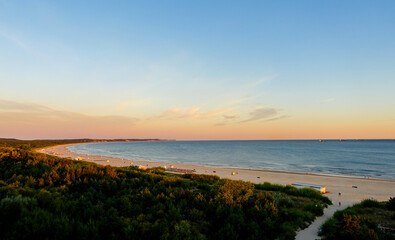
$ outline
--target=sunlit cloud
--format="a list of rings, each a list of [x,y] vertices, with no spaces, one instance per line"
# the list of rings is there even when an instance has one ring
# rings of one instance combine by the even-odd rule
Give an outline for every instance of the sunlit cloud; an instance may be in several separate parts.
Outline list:
[[[250,117],[247,119],[239,122],[239,123],[243,123],[255,121],[272,121],[280,119],[287,117],[288,116],[279,116],[278,110],[273,108],[267,107],[263,107],[259,106],[261,107],[256,107],[253,111],[249,113]]]
[[[189,114],[193,114],[192,115],[196,113],[200,110],[200,107],[196,107],[194,108],[193,108],[189,110]]]
[[[41,105],[30,103],[24,103],[12,101],[4,100],[0,100],[0,112],[4,111],[15,112],[31,112],[29,113],[38,112],[46,112],[55,111],[48,107]]]
[[[222,117],[226,119],[235,119],[239,117],[239,115],[235,114],[224,114]]]
[[[115,108],[115,110],[119,110],[118,111],[134,107],[138,107],[150,105],[150,100],[142,99],[143,100],[139,100],[127,101],[119,103]]]
[[[327,103],[335,101],[335,98],[328,98],[324,100],[323,103]]]
[[[121,103],[117,106],[116,107],[117,110],[121,110],[133,104],[131,103],[133,102],[123,102]]]
[[[223,118],[222,121],[215,124],[213,125],[216,126],[223,126],[227,125],[231,123],[234,123],[236,119],[238,119],[240,116],[238,114],[234,114],[230,113],[231,114],[223,114],[222,117]]]
[[[109,132],[112,130],[116,133],[120,133],[121,129],[126,130],[134,126],[139,119],[135,118],[122,116],[96,116],[72,112],[58,110],[42,105],[31,103],[24,103],[4,100],[0,100],[0,132],[6,132],[11,129],[17,129],[17,131],[24,131],[26,132],[39,131],[43,134],[54,133],[58,132],[67,135],[68,132],[72,132],[76,133],[80,132],[79,136],[83,136],[95,133],[104,132]],[[1,128],[5,126],[5,129]]]
[[[62,119],[62,121],[73,120],[79,120],[83,121],[87,120],[92,121],[97,121],[108,122],[121,123],[121,122],[134,124],[137,120],[137,118],[132,118],[121,116],[95,116],[78,113],[58,110],[42,105],[31,103],[24,103],[12,101],[4,100],[0,100],[0,114],[6,114],[5,118],[2,118],[2,120],[7,119],[7,114],[17,116],[17,115],[24,116],[22,115],[34,116],[42,118],[49,118],[56,119],[54,118]],[[29,119],[26,120],[29,121]]]
[[[264,120],[265,121],[269,122],[270,121],[274,121],[286,118],[289,118],[291,116],[283,115],[281,116],[280,116],[268,119]]]
[[[206,119],[218,116],[225,113],[235,110],[235,108],[230,108],[222,109],[217,111],[209,112],[202,112],[200,111],[200,107],[195,107],[188,109],[172,108],[165,111],[160,115],[154,118],[159,119],[183,119],[187,118],[202,119]]]

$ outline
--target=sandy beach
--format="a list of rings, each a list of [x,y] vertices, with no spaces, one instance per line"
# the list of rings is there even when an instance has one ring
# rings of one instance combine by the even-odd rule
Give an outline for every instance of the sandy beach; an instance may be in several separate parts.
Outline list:
[[[62,145],[36,150],[39,152],[53,155],[65,158],[81,158],[85,161],[92,162],[103,165],[108,165],[116,167],[122,167],[134,165],[140,165],[148,168],[160,166],[170,168],[171,166],[182,169],[195,170],[197,174],[213,174],[223,178],[227,178],[235,180],[239,180],[250,181],[254,183],[258,183],[269,182],[279,184],[305,183],[328,186],[326,195],[337,205],[340,200],[343,206],[358,202],[364,199],[375,199],[380,201],[384,201],[395,196],[395,181],[391,180],[361,178],[321,175],[305,173],[298,173],[248,169],[220,167],[212,167],[184,164],[178,164],[157,162],[145,161],[133,161],[126,159],[115,158],[102,156],[82,154],[71,152],[66,148],[72,144],[67,145]],[[231,172],[235,172],[234,176]],[[338,196],[341,192],[341,197]]]

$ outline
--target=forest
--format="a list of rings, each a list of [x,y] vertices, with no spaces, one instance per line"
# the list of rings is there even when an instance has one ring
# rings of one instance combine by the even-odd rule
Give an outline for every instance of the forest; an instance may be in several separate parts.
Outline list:
[[[267,183],[260,184],[219,178],[213,175],[181,174],[166,173],[164,168],[155,168],[144,170],[133,167],[118,168],[80,161],[73,161],[35,152],[34,149],[71,142],[57,141],[25,141],[9,140],[0,142],[0,239],[165,239],[294,239],[296,230],[306,228],[316,217],[323,214],[323,209],[332,202],[317,191]]]

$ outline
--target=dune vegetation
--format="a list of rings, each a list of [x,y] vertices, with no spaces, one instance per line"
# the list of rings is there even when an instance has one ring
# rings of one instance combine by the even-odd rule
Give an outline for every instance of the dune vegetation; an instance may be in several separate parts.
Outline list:
[[[297,189],[291,186],[284,186],[267,183],[261,184],[224,179],[211,175],[185,174],[171,174],[160,168],[142,170],[135,167],[118,168],[51,156],[35,152],[34,149],[64,143],[60,141],[0,141],[0,239],[179,239],[294,239],[296,230],[307,227],[317,215],[322,215],[324,208],[331,203],[328,198],[311,189]]]
[[[374,240],[395,240],[395,198],[391,198],[386,202],[379,202],[375,200],[368,199],[364,200],[360,203],[341,211],[337,211],[332,218],[328,219],[323,225],[320,235],[322,235],[323,239],[330,240]]]

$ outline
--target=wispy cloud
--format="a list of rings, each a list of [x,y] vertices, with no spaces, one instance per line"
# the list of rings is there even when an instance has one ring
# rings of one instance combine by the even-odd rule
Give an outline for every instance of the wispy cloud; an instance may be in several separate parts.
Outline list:
[[[236,99],[226,102],[227,107],[228,106],[232,106],[237,105],[243,103],[252,99],[253,97],[254,96],[251,95],[247,96]]]
[[[0,100],[0,122],[7,123],[18,123],[41,126],[43,124],[48,123],[57,125],[66,123],[70,126],[105,126],[109,127],[118,125],[127,126],[133,126],[139,120],[135,118],[120,116],[95,116],[72,112],[58,110],[42,105],[31,103],[26,103],[4,100]]]
[[[55,111],[45,106],[32,103],[24,103],[12,101],[4,100],[0,100],[0,111],[19,112],[29,112],[33,113],[34,112],[46,112]]]
[[[115,108],[117,110],[122,110],[133,107],[137,107],[146,106],[151,104],[151,101],[148,99],[141,99],[139,100],[127,101],[119,103]]]
[[[131,103],[133,102],[123,102],[118,105],[116,107],[117,110],[121,110],[133,104]]]
[[[187,118],[202,119],[206,119],[216,117],[220,115],[234,110],[236,108],[228,108],[210,112],[202,112],[200,111],[200,107],[195,107],[188,109],[172,108],[165,111],[160,115],[154,118],[159,119],[182,119]]]
[[[289,116],[280,116],[278,111],[277,109],[263,106],[259,106],[249,113],[250,117],[245,120],[238,122],[241,123],[245,123],[255,121],[272,121],[277,120],[288,117]]]
[[[220,122],[213,125],[214,126],[218,127],[225,126],[227,125],[227,122]]]
[[[11,43],[26,51],[30,52],[31,50],[31,49],[27,44],[14,34],[11,33],[4,30],[0,28],[0,37],[1,37],[7,40]]]
[[[327,103],[335,101],[335,98],[328,98],[322,101],[323,103]]]
[[[242,123],[254,121],[276,117],[278,114],[277,110],[273,108],[266,107],[262,107],[256,109],[248,114],[251,116],[247,119],[240,122]]]
[[[227,114],[223,114],[222,117],[222,121],[221,121],[217,123],[213,125],[215,126],[223,126],[227,125],[231,123],[233,123],[240,117],[239,114],[231,113]]]
[[[269,122],[270,121],[274,121],[286,118],[289,118],[291,116],[283,115],[281,116],[277,116],[279,117],[270,118],[263,121],[265,121]]]
[[[270,81],[276,78],[277,76],[277,74],[273,74],[273,75],[266,76],[259,79],[253,82],[249,83],[246,85],[244,86],[247,88],[254,88],[262,84],[263,83]]]
[[[237,114],[225,114],[224,113],[223,118],[228,119],[235,119],[239,117],[239,115]]]

